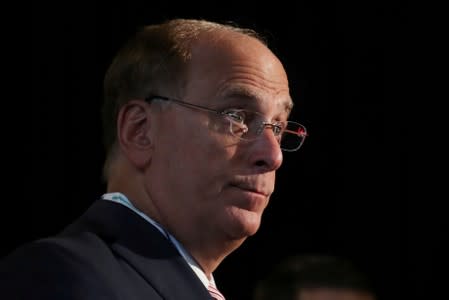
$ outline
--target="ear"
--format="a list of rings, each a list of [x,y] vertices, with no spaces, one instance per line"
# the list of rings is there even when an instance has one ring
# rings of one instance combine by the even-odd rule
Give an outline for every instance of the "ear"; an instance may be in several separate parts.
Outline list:
[[[121,151],[136,168],[141,169],[145,167],[151,160],[151,151],[153,146],[152,144],[149,108],[146,103],[140,100],[131,100],[120,109],[117,120],[117,137],[119,145]]]

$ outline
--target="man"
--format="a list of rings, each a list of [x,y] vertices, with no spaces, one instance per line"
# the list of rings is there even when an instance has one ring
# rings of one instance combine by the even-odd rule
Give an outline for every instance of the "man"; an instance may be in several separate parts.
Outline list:
[[[375,294],[369,282],[368,278],[349,261],[340,257],[323,255],[297,255],[284,260],[265,278],[257,283],[254,294],[254,300],[269,300],[273,299],[282,300],[375,300]]]
[[[104,84],[104,124],[107,155],[104,171],[107,182],[107,193],[92,205],[83,216],[58,236],[24,246],[1,262],[1,289],[20,299],[208,299],[224,299],[214,283],[213,272],[227,256],[258,230],[262,214],[268,203],[274,188],[276,170],[282,165],[282,150],[295,151],[300,147],[306,135],[305,127],[296,122],[286,122],[293,105],[290,97],[287,76],[281,63],[253,31],[204,21],[178,19],[144,28],[121,49],[106,73]]]

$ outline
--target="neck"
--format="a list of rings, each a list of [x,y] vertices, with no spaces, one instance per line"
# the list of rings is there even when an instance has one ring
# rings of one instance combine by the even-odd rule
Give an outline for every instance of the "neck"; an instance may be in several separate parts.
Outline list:
[[[202,269],[208,278],[210,279],[212,274],[225,258],[231,253],[235,250],[243,243],[244,239],[239,240],[217,239],[213,240],[209,239],[205,239],[201,241],[180,241],[186,250],[198,264]]]

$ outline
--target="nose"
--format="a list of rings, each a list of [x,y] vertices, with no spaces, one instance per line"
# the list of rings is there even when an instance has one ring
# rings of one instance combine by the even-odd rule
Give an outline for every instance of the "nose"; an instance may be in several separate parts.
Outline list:
[[[250,154],[250,158],[252,165],[261,170],[265,172],[274,171],[278,169],[281,165],[283,160],[283,156],[278,139],[274,134],[272,126],[265,126],[263,130],[257,139],[253,141],[252,145],[252,150]]]

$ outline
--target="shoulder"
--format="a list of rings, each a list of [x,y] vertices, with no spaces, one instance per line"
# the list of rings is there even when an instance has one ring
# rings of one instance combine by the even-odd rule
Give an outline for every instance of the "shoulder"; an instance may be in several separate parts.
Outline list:
[[[100,257],[107,254],[106,247],[101,247],[101,243],[92,237],[80,236],[75,238],[53,238],[36,241],[20,247],[0,261],[0,290],[3,298],[5,292],[15,299],[19,299],[37,296],[43,299],[91,299],[82,295],[88,291],[93,296],[103,299],[103,295],[98,295],[95,291],[107,290],[100,287],[105,284],[101,281],[95,263],[95,257]],[[96,255],[91,254],[96,251]]]

